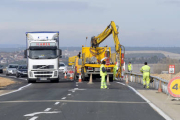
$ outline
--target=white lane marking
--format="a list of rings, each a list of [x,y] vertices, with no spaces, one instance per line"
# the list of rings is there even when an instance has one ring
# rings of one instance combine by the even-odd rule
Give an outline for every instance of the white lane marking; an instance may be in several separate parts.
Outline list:
[[[71,92],[78,90],[87,90],[85,89],[73,88],[75,89],[71,89],[67,91],[73,91]]]
[[[33,117],[30,119],[28,120],[35,120],[39,117],[36,116],[34,117]]]
[[[78,86],[77,84],[76,86]]]
[[[61,98],[64,99],[66,99],[66,97]]]
[[[76,91],[71,91],[74,92]]]
[[[27,80],[26,78],[25,78],[20,78],[18,79]]]
[[[71,94],[68,94],[69,97]]]
[[[54,111],[50,112],[37,112],[29,114],[23,115],[27,117],[29,116],[32,116],[40,114],[47,114],[60,113],[60,111]]]
[[[17,92],[21,90],[26,87],[30,86],[31,84],[32,83],[29,84],[24,86],[19,88],[20,89],[10,92],[0,95],[1,96],[7,95],[12,93]]]
[[[161,109],[156,106],[150,101],[147,99],[141,94],[132,87],[128,85],[127,86],[132,90],[143,99],[155,110],[163,117],[167,120],[172,120],[169,116],[164,113]],[[126,86],[124,83],[118,82],[118,83]]]
[[[57,105],[61,102],[56,102],[55,105]]]
[[[48,108],[43,111],[47,111],[46,112],[51,110],[51,108]]]

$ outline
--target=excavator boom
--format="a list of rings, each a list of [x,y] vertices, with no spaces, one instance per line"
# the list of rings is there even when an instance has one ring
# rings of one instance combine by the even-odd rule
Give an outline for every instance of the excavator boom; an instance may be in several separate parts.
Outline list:
[[[110,21],[112,22],[107,26],[105,30],[97,36],[93,36],[91,39],[91,47],[99,47],[100,44],[108,37],[112,34],[115,46],[116,56],[116,57],[118,64],[119,69],[120,67],[118,74],[119,78],[121,75],[121,47],[118,37],[119,32],[118,31],[117,26],[116,26],[114,21]]]

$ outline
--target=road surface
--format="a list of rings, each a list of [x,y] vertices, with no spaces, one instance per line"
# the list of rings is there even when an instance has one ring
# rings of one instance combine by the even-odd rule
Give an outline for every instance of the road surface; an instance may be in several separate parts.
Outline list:
[[[87,84],[87,81],[83,81],[83,83],[80,83],[68,80],[64,80],[62,74],[59,83],[50,83],[46,82],[40,83],[35,83],[29,84],[27,83],[23,85],[24,87],[12,93],[0,96],[0,119],[3,120],[121,120],[163,120],[165,119],[161,116],[144,100],[128,87],[121,84],[117,83],[117,81],[110,83],[109,89],[104,90],[100,89],[100,83],[98,80],[92,84]]]

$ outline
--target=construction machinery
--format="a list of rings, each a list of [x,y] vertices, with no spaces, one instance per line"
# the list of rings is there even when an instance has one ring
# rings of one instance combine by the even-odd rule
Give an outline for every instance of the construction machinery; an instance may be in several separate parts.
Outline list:
[[[124,53],[122,56],[122,49],[124,51],[125,51],[123,46],[120,43],[118,37],[118,28],[112,20],[111,22],[102,33],[97,36],[93,36],[91,39],[91,47],[86,47],[82,46],[82,71],[81,69],[82,75],[82,79],[84,80],[88,79],[92,74],[92,77],[96,78],[99,76],[100,78],[100,71],[101,61],[105,60],[106,62],[107,73],[109,76],[109,80],[112,81],[113,81],[113,68],[117,61],[118,69],[118,73],[117,75],[120,79],[121,77],[122,71],[121,69],[124,58],[121,58],[124,57]],[[99,47],[99,46],[107,37],[111,35],[112,33],[114,41],[115,47],[115,54],[112,54],[111,52],[111,48],[106,46],[104,47]]]
[[[73,57],[69,57],[68,60],[68,65],[70,66],[74,65],[75,59],[78,57],[76,56],[71,56]]]

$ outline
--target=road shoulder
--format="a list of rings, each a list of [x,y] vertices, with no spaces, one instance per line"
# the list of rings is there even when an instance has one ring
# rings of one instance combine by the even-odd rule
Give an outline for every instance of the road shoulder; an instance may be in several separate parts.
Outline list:
[[[166,94],[162,93],[158,93],[157,90],[137,90],[137,91],[150,101],[159,108],[165,113],[172,118],[172,119],[177,120],[179,119],[180,107],[179,108],[180,102],[178,101],[172,101],[172,97],[168,97]]]

